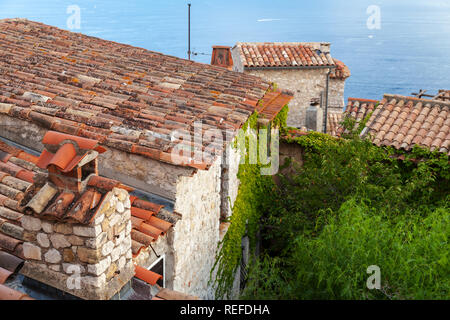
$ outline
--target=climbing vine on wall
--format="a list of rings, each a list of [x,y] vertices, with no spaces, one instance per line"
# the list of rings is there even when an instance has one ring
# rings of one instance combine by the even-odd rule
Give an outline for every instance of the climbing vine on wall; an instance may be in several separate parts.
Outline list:
[[[245,163],[240,164],[237,176],[240,182],[238,193],[232,209],[232,215],[229,220],[230,225],[224,238],[219,244],[219,251],[211,275],[211,281],[214,280],[216,285],[216,298],[221,298],[230,297],[237,268],[240,264],[242,257],[242,250],[241,245],[242,239],[246,234],[249,238],[251,248],[254,248],[256,243],[256,236],[259,226],[260,219],[263,212],[263,208],[267,207],[266,203],[267,199],[266,195],[274,187],[272,177],[265,175],[261,175],[260,171],[263,166],[260,162],[258,154],[256,164],[250,164],[248,152],[245,154]],[[244,145],[240,145],[237,138],[234,144],[234,148],[240,149],[249,150],[249,137],[252,133],[248,129],[258,130],[258,114],[254,113],[243,127],[241,134],[245,134]],[[288,109],[287,104],[279,113],[272,122],[272,127],[283,128],[286,124]],[[215,269],[217,273],[213,280],[213,273]],[[258,153],[260,148],[256,148]]]

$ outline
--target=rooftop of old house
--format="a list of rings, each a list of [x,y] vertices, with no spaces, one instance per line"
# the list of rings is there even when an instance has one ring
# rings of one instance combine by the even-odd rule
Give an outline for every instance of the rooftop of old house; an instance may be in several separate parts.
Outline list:
[[[235,47],[238,50],[242,65],[247,69],[284,68],[298,68],[298,69],[310,67],[335,67],[339,66],[342,70],[335,75],[340,77],[343,72],[343,63],[335,61],[331,56],[329,48],[329,43],[299,42],[238,42]]]
[[[32,215],[42,219],[69,223],[88,224],[94,219],[103,202],[108,201],[106,195],[116,187],[133,193],[133,189],[122,184],[118,181],[98,176],[95,165],[92,167],[85,165],[96,158],[97,154],[105,151],[98,141],[50,131],[44,137],[45,150],[38,157],[0,140],[0,299],[27,299],[31,297],[38,299],[74,298],[72,296],[38,283],[19,274],[25,260],[23,244],[27,239],[20,222],[25,215]],[[132,228],[131,233],[133,258],[139,253],[165,234],[177,220],[177,215],[164,210],[162,205],[141,199],[135,196],[129,196]],[[160,290],[150,293],[150,287],[155,285],[160,276],[142,268],[136,271],[136,276],[131,285],[132,290],[128,292],[125,299],[146,299],[158,296]],[[159,298],[176,298],[177,294],[164,288]],[[73,173],[80,169],[79,185]]]
[[[350,98],[344,116],[354,119],[358,125],[363,119],[367,121],[361,135],[364,136],[370,136],[374,144],[381,146],[391,146],[397,149],[409,151],[416,145],[441,152],[450,155],[450,100],[443,98],[447,90],[441,90],[443,96],[433,97],[430,99],[385,94],[381,101]],[[342,127],[338,129],[338,134],[342,134],[346,130]]]
[[[292,97],[291,93],[271,90],[271,84],[257,77],[230,71],[225,68],[198,63],[131,46],[67,31],[43,24],[22,19],[0,19],[0,113],[34,123],[46,129],[96,140],[102,145],[169,163],[203,169],[207,169],[211,163],[205,161],[199,164],[188,158],[173,160],[170,153],[178,142],[172,140],[172,130],[185,130],[193,134],[195,121],[201,121],[204,130],[218,129],[222,132],[239,129],[256,109],[266,117],[271,120]],[[326,55],[311,52],[311,63],[335,63]],[[217,145],[213,155],[221,154],[224,145]],[[189,144],[203,150],[206,146]],[[263,104],[257,104],[262,98]],[[324,61],[317,62],[318,57]]]

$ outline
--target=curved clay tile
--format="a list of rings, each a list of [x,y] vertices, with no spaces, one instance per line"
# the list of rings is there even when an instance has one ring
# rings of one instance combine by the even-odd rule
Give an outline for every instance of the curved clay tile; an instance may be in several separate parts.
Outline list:
[[[132,206],[131,209],[131,215],[138,218],[145,220],[149,220],[154,213],[154,212],[142,209]]]
[[[132,253],[134,257],[138,256],[140,253],[145,247],[143,244],[137,241],[132,239],[132,243],[131,247],[132,249]]]
[[[0,248],[1,248],[9,252],[13,252],[15,251],[17,246],[23,242],[19,240],[11,237],[4,234],[0,233]]]
[[[25,170],[22,170],[16,174],[16,178],[26,181],[30,183],[34,183],[34,181],[35,173],[31,171],[27,170],[23,169]]]
[[[89,223],[94,217],[95,213],[96,212],[92,213],[91,210],[93,203],[98,203],[98,198],[102,196],[96,191],[92,189],[87,189],[83,194],[75,203],[70,211],[66,215],[64,218],[74,220],[80,223],[85,224]]]
[[[6,252],[0,250],[0,267],[9,271],[13,272],[13,273],[18,271],[18,269],[20,269],[24,262],[24,260],[16,256]]]
[[[32,162],[30,163],[36,164],[36,163],[39,158],[39,157],[29,154],[24,151],[17,155],[17,158],[21,159],[27,162]]]
[[[1,267],[0,268],[0,284],[4,284],[9,277],[14,273]]]
[[[131,201],[131,197],[130,196],[130,200],[132,204],[134,207],[146,210],[152,211],[156,213],[158,213],[164,206],[147,201],[137,198],[134,199],[134,201]]]
[[[124,189],[129,192],[134,191],[134,188],[124,185],[118,181],[104,177],[96,176],[92,176],[88,182],[88,186],[97,187],[95,188],[102,189],[107,191],[111,191],[114,188],[119,188]]]
[[[160,230],[162,230],[165,234],[172,226],[172,224],[171,223],[164,220],[158,218],[154,216],[152,216],[147,222],[147,224],[149,224]]]
[[[155,241],[155,239],[154,238],[139,231],[134,229],[132,229],[131,232],[131,239],[142,244],[143,246],[148,247],[151,243]]]
[[[152,271],[151,271],[139,266],[135,266],[135,277],[151,285],[155,285],[156,284],[158,280],[163,279],[163,276]]]
[[[62,133],[53,131],[48,131],[45,135],[42,141],[43,144],[58,145],[65,140],[71,140],[77,143],[80,149],[90,150],[94,150],[100,153],[106,152],[106,149],[98,145],[98,141],[96,140],[89,139],[76,136]]]
[[[0,300],[34,300],[27,295],[23,293],[10,288],[2,284],[0,284]]]
[[[65,215],[67,209],[72,203],[75,197],[75,193],[70,193],[62,192],[56,199],[43,213],[43,215],[52,216],[52,217],[61,218]]]
[[[159,236],[164,234],[165,233],[161,230],[151,225],[146,223],[141,223],[138,229],[139,231],[148,235],[152,237],[156,240],[157,240]]]

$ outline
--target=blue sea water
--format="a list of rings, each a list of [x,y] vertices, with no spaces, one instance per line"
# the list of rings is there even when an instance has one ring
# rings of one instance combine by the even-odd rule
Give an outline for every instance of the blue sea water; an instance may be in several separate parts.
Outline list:
[[[379,99],[385,92],[408,95],[420,89],[427,89],[431,92],[445,88],[450,90],[450,0],[321,0],[311,1],[289,0],[229,0],[225,1],[207,0],[108,0],[0,0],[0,18],[22,17],[52,25],[65,29],[69,28],[67,22],[73,12],[68,11],[68,6],[79,6],[81,20],[80,29],[72,30],[89,35],[146,48],[187,59],[187,2],[192,3],[191,23],[192,51],[199,53],[192,59],[209,64],[212,45],[233,45],[239,41],[322,41],[331,42],[332,56],[345,62],[350,68],[352,75],[347,81],[346,96]],[[380,11],[379,29],[368,29],[367,22],[373,12],[367,12],[368,7],[376,5]]]

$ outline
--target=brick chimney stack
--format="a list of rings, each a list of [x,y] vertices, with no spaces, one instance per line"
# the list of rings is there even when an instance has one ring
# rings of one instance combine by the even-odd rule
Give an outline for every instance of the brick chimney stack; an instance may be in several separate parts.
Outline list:
[[[231,51],[231,47],[227,46],[213,46],[211,65],[213,65],[223,67],[232,70],[233,65],[233,61]]]

